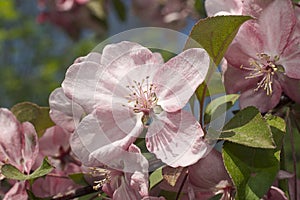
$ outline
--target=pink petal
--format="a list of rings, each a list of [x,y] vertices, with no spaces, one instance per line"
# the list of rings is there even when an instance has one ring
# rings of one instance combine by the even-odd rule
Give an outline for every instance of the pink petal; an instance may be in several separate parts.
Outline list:
[[[89,53],[89,54],[85,56],[79,57],[76,59],[75,58],[74,64],[77,63],[83,62],[86,61],[94,62],[99,64],[101,61],[101,57],[102,55],[100,53],[96,52],[93,52]]]
[[[258,91],[254,91],[255,87],[253,88],[249,88],[249,89],[242,92],[240,98],[240,107],[243,108],[250,106],[254,106],[258,108],[260,112],[264,113],[268,111],[273,108],[279,103],[282,91],[282,89],[278,81],[274,79],[273,84],[273,94],[270,96],[267,95],[265,89],[264,91],[261,87]]]
[[[101,64],[105,66],[105,71],[109,72],[113,79],[120,80],[125,73],[126,75],[130,69],[147,64],[162,64],[163,60],[160,54],[153,53],[148,49],[136,43],[125,41],[119,43],[107,45],[103,50],[103,52],[101,60]]]
[[[101,97],[99,93],[97,92],[99,84],[97,84],[100,78],[101,72],[102,74],[103,66],[94,62],[88,61],[83,61],[85,62],[80,62],[72,65],[67,71],[66,76],[62,84],[62,87],[66,96],[74,101],[78,104],[83,107],[86,112],[90,113]]]
[[[4,200],[27,200],[28,198],[28,196],[26,190],[26,184],[23,180],[22,182],[16,182],[12,188],[6,193],[3,199]]]
[[[246,0],[248,1],[243,1],[243,7],[242,11],[243,15],[249,15],[255,18],[259,18],[259,17],[264,10],[268,5],[274,1],[275,0]]]
[[[232,66],[238,68],[242,65],[246,67],[249,66],[249,59],[251,58],[256,59],[257,57],[257,53],[259,53],[264,52],[263,41],[261,36],[257,29],[251,21],[248,21],[243,24],[240,28],[234,40],[227,50],[225,57],[228,63]]]
[[[49,98],[50,112],[50,116],[51,118],[55,123],[69,132],[73,132],[75,128],[78,124],[81,118],[84,114],[84,111],[82,107],[73,101],[72,101],[68,98],[67,98],[63,92],[62,88],[57,88],[51,93]]]
[[[22,138],[20,129],[21,125],[17,120],[13,114],[7,109],[3,108],[0,108],[0,162],[4,163],[8,163],[13,165],[22,171],[24,170],[22,164],[21,166],[22,155],[21,150],[22,142],[21,138]]]
[[[50,173],[58,175],[56,176],[48,176],[40,178],[34,181],[32,185],[32,191],[36,197],[45,198],[50,196],[54,196],[60,194],[64,194],[80,187],[79,185],[75,184],[73,180],[66,178],[64,178],[70,174],[79,173],[80,171],[80,167],[73,164],[68,164],[64,169],[63,171],[62,171],[55,169]]]
[[[271,187],[268,192],[263,198],[263,200],[288,200],[288,198],[286,197],[284,192],[280,189],[274,186],[271,186]]]
[[[206,144],[202,140],[203,132],[200,125],[196,120],[191,113],[182,110],[173,113],[163,112],[158,115],[153,115],[153,121],[148,130],[146,137],[146,144],[149,151],[155,154],[157,158],[161,159],[163,162],[172,167],[184,166],[182,167],[188,166],[198,161],[204,154],[207,148]]]
[[[136,138],[141,132],[143,128],[141,121],[132,121],[132,119],[125,119],[122,121],[123,125],[121,125],[115,122],[111,111],[100,108],[93,113],[87,116],[82,120],[72,137],[71,146],[73,151],[86,166],[95,166],[104,164],[112,168],[115,168],[121,171],[124,170],[135,170],[137,167],[140,171],[140,166],[144,164],[144,158],[135,153],[130,153],[126,151],[130,145],[134,142]],[[121,126],[126,129],[127,130],[122,129]],[[140,165],[136,164],[140,161]],[[133,159],[136,162],[132,162]]]
[[[61,152],[59,151],[64,150],[62,151],[67,151],[70,146],[69,144],[69,140],[71,136],[71,134],[70,132],[66,132],[65,130],[58,126],[54,126],[49,128],[48,128],[43,135],[39,140],[40,152],[43,156],[59,156]]]
[[[288,96],[294,101],[298,103],[300,103],[300,80],[298,79],[293,79],[283,75],[278,75],[280,83],[284,93]]]
[[[300,47],[300,36],[296,37],[288,43],[288,44],[280,58],[280,59],[278,62],[278,64],[280,64],[284,67],[286,75],[291,78],[298,79],[300,79]]]
[[[296,23],[296,19],[293,8],[291,0],[275,0],[266,7],[258,18],[259,30],[261,34],[262,38],[264,42],[264,52],[261,53],[266,53],[273,57],[277,55],[277,56],[281,55],[285,48]],[[262,52],[257,52],[260,53]]]
[[[38,155],[39,151],[38,137],[34,127],[31,123],[27,122],[23,122],[25,123],[22,123],[22,129],[23,137],[21,153],[22,151],[22,157],[24,161],[24,164],[23,162],[25,172],[30,173],[30,171]]]
[[[229,15],[240,15],[242,12],[242,5],[243,5],[241,0],[206,0],[205,3],[205,8],[208,16],[220,15],[226,13]]]
[[[232,184],[231,180],[228,173],[227,172],[224,165],[221,153],[217,151],[214,149],[212,149],[207,156],[206,156],[193,165],[189,166],[189,176],[188,178],[191,184],[197,188],[197,191],[206,192],[214,191],[219,183],[224,180],[228,181],[229,185]]]
[[[244,78],[247,77],[249,75],[249,71],[243,70],[239,68],[233,67],[230,65],[229,65],[226,67],[223,66],[223,72],[224,82],[225,88],[227,93],[237,93],[241,91],[248,90],[246,89],[250,88],[254,89],[256,87],[256,83],[259,82],[259,78],[254,78],[248,79]]]
[[[192,49],[189,49],[181,53],[175,57],[171,59],[160,68],[155,76],[153,81],[154,81],[157,87],[157,91],[158,103],[163,109],[169,112],[173,112],[183,108],[195,91],[198,86],[203,82],[206,76],[209,67],[210,61],[209,56],[204,49],[196,48]]]
[[[126,183],[124,178],[122,176],[121,180],[120,187],[116,189],[113,195],[113,199],[116,200],[140,200],[141,198],[141,197],[138,192],[129,187],[130,186]]]

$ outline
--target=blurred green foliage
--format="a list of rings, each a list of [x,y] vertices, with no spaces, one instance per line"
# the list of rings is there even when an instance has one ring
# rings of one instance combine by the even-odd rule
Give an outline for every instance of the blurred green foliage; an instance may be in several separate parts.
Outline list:
[[[11,0],[9,1],[0,1],[0,6],[1,10],[0,15],[0,78],[1,82],[0,87],[0,107],[10,107],[19,102],[26,101],[34,102],[40,105],[48,105],[48,96],[54,88],[58,87],[63,79],[66,70],[78,56],[84,55],[92,49],[98,42],[91,34],[76,43],[70,39],[62,30],[48,23],[42,24],[37,23],[36,18],[38,15],[37,0],[31,0],[24,1],[20,0]]]

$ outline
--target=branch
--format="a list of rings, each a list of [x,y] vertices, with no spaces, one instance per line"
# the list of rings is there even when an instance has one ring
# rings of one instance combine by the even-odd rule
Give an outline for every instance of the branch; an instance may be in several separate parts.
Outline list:
[[[95,190],[94,191],[93,186],[88,186],[81,188],[77,189],[71,193],[67,193],[62,196],[50,198],[50,199],[57,200],[69,200],[79,197],[89,194],[96,193],[96,192],[100,192],[102,191],[101,189],[97,190]]]

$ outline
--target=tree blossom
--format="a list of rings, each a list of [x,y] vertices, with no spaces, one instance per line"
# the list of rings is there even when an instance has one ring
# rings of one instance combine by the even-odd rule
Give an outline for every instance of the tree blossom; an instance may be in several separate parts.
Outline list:
[[[38,140],[36,131],[32,124],[28,122],[20,123],[16,118],[9,110],[4,108],[0,108],[0,164],[10,164],[14,166],[18,169],[23,173],[29,174],[36,159],[38,154]],[[24,180],[20,182],[16,182],[10,190],[4,195],[4,200],[26,200],[27,198],[26,187],[27,189],[27,184]]]
[[[152,26],[158,26],[178,29],[183,28],[186,24],[188,16],[192,15],[196,15],[194,8],[194,2],[190,0],[168,0],[164,1],[156,0],[150,0],[146,1],[142,0],[132,0],[132,4],[133,12],[136,15],[148,24]]]
[[[146,144],[149,151],[153,153],[164,162],[173,167],[182,166],[187,166],[196,162],[205,152],[206,146],[202,141],[203,132],[200,125],[190,113],[182,109],[185,105],[200,83],[204,81],[209,65],[209,55],[202,49],[188,49],[164,64],[160,54],[154,53],[138,44],[130,42],[123,42],[115,44],[107,45],[103,50],[103,54],[98,54],[98,58],[89,59],[73,64],[68,70],[62,86],[66,95],[85,109],[90,114],[81,121],[73,136],[75,144],[83,143],[89,153],[94,152],[90,155],[107,162],[111,160],[105,157],[116,151],[116,147],[120,147],[126,150],[142,132],[144,128],[147,129],[146,138]],[[74,152],[86,150],[76,149],[76,145],[72,145]]]
[[[214,149],[212,149],[205,157],[201,159],[196,163],[192,165],[187,168],[188,175],[186,181],[182,190],[184,198],[182,199],[196,199],[207,200],[211,198],[217,194],[223,194],[221,200],[228,200],[233,196],[234,186],[224,165],[221,153]],[[179,188],[183,183],[186,172],[182,172],[174,187],[170,186],[166,181],[163,181],[160,187],[165,190],[169,191],[178,192]],[[169,168],[163,168],[163,174],[168,174]]]
[[[70,174],[77,173],[81,171],[79,166],[71,163],[69,163],[64,169],[64,170],[55,169],[49,174],[44,177],[38,178],[32,185],[32,191],[36,197],[44,198],[47,197],[59,196],[71,191],[72,191],[80,187],[79,185],[75,184],[73,180],[72,180],[67,176]]]
[[[79,105],[74,102],[71,101],[71,99],[67,98],[64,93],[62,89],[63,88],[57,88],[51,93],[49,98],[50,112],[50,116],[53,121],[57,125],[63,129],[67,132],[72,133],[75,129],[81,119],[85,114],[85,112],[83,108]]]
[[[266,1],[252,0],[250,1],[245,1],[243,5],[243,15],[251,15],[257,18],[246,22],[242,25],[236,37],[230,46],[225,56],[228,66],[224,73],[224,81],[227,93],[234,93],[241,92],[240,103],[241,108],[249,106],[256,106],[261,112],[265,112],[275,107],[279,102],[282,92],[296,102],[300,102],[300,93],[294,91],[298,91],[300,87],[300,69],[299,71],[300,50],[299,45],[300,39],[295,32],[296,18],[292,4],[290,0],[280,0]]]
[[[93,15],[86,5],[90,0],[38,0],[38,6],[40,13],[37,18],[38,23],[43,23],[47,21],[59,27],[69,35],[73,39],[78,39],[82,30],[85,29],[89,29],[94,31],[98,34],[104,34],[106,29],[106,25],[102,21],[106,17],[104,16]],[[97,2],[100,6],[97,8],[102,8],[104,13],[105,7],[103,2]]]
[[[143,199],[164,200],[164,197],[150,197],[148,193],[148,162],[142,155],[139,148],[133,144],[128,148],[128,152],[136,159],[130,159],[130,157],[121,155],[122,158],[116,158],[123,161],[115,164],[120,166],[115,166],[116,169],[111,168],[102,165],[98,165],[97,162],[91,163],[89,168],[83,166],[85,170],[89,172],[93,177],[94,183],[94,189],[97,190],[101,188],[106,194],[114,200],[139,200]],[[84,162],[85,158],[85,154],[78,154],[79,159]],[[130,172],[126,170],[129,167],[135,169]],[[124,170],[116,170],[122,168]],[[136,162],[140,160],[142,162]]]

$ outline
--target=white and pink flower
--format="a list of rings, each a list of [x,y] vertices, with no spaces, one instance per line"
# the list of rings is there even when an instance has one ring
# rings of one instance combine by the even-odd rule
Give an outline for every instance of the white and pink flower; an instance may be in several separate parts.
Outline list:
[[[115,44],[107,45],[103,50],[102,54],[93,53],[93,56],[89,56],[82,61],[74,64],[69,68],[62,86],[66,96],[84,108],[88,115],[81,121],[73,136],[73,151],[77,154],[85,151],[87,161],[97,158],[106,164],[110,161],[113,154],[117,155],[116,147],[126,150],[146,128],[146,145],[149,151],[153,153],[164,162],[173,167],[182,166],[187,166],[196,162],[202,157],[206,150],[206,146],[202,140],[203,134],[201,127],[192,114],[182,109],[199,85],[204,81],[210,62],[208,54],[202,49],[188,49],[164,64],[161,54],[153,53],[148,49],[138,44],[130,42],[122,42]],[[78,148],[79,142],[87,149]]]

